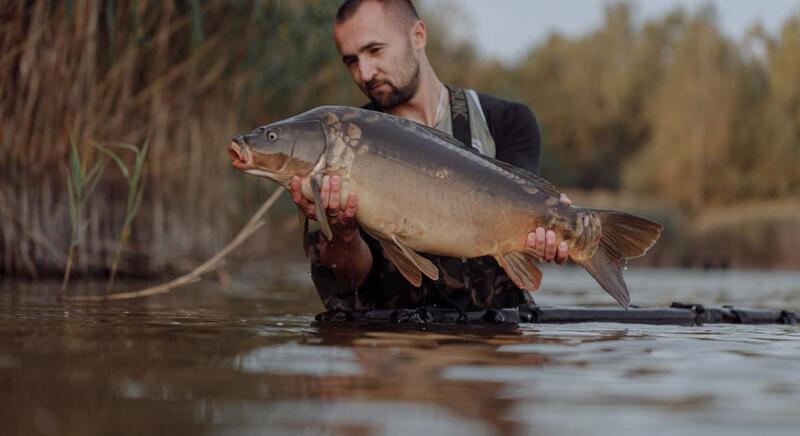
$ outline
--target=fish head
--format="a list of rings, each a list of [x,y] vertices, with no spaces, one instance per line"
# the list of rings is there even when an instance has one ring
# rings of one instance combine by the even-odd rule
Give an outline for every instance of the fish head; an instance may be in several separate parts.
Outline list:
[[[318,120],[294,120],[290,119],[257,128],[252,133],[234,136],[229,147],[229,153],[234,168],[247,173],[267,178],[285,186],[289,185],[293,176],[305,177],[310,174],[323,157],[326,145],[326,137],[322,123]]]

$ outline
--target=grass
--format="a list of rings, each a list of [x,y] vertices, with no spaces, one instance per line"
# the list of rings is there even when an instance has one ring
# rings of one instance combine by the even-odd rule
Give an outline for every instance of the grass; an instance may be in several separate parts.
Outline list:
[[[112,290],[119,265],[120,257],[123,250],[130,237],[132,224],[141,204],[144,192],[147,168],[148,167],[146,159],[150,141],[146,141],[141,148],[128,144],[116,144],[109,146],[99,146],[99,149],[116,163],[127,183],[127,197],[123,223],[117,238],[107,286],[107,293]],[[130,152],[134,154],[134,163],[130,169],[113,147]]]
[[[71,274],[75,253],[85,237],[88,224],[85,219],[85,212],[88,202],[101,180],[105,165],[105,160],[99,160],[90,166],[85,158],[81,159],[75,139],[73,138],[71,145],[69,172],[67,174],[68,207],[71,226],[71,234],[66,264],[63,277],[61,291],[65,293]]]

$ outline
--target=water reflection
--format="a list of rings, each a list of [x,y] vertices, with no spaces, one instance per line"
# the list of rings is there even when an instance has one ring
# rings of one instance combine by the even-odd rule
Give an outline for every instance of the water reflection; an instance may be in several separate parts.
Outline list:
[[[772,434],[794,434],[800,422],[794,411],[800,402],[800,381],[796,370],[800,355],[800,330],[795,326],[747,326],[727,325],[692,327],[597,324],[523,326],[519,328],[453,328],[426,330],[383,327],[349,328],[316,324],[312,315],[320,309],[312,288],[300,278],[303,268],[279,268],[261,288],[255,272],[238,275],[225,287],[211,281],[158,299],[101,305],[61,305],[45,289],[5,284],[0,299],[0,416],[4,434],[459,434],[677,434],[702,431],[707,434],[749,434],[766,429]],[[746,289],[730,288],[724,291],[747,304],[764,300]],[[636,294],[641,300],[669,298],[669,289],[646,289]],[[555,290],[545,294],[571,304],[581,302],[574,292]],[[798,301],[793,288],[773,289],[780,301]],[[700,288],[693,300],[702,303],[717,291]],[[568,270],[562,283],[571,281]]]

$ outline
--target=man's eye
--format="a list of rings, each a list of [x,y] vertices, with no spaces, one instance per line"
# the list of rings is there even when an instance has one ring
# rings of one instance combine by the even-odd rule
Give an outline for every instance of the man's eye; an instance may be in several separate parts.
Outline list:
[[[370,49],[370,53],[374,55],[379,53],[380,52],[382,48],[380,47],[377,47]]]

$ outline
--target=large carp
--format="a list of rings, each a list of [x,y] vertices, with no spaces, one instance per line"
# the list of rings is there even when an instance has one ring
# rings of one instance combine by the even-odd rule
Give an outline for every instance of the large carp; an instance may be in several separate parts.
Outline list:
[[[233,166],[242,171],[267,178],[288,187],[293,176],[301,177],[303,195],[317,205],[317,217],[323,234],[330,240],[331,230],[319,200],[322,175],[339,175],[342,181],[341,196],[343,205],[350,191],[358,193],[357,223],[381,243],[386,256],[412,285],[419,286],[423,275],[438,281],[439,273],[434,264],[417,252],[464,258],[492,255],[518,287],[530,291],[539,289],[542,273],[534,264],[540,258],[525,246],[526,235],[538,227],[555,230],[557,241],[568,241],[570,259],[584,267],[617,302],[627,309],[630,297],[620,269],[625,259],[642,256],[658,239],[663,226],[646,219],[622,212],[565,206],[559,202],[560,192],[549,182],[531,173],[467,149],[451,136],[403,118],[350,107],[324,106],[282,121],[258,128],[250,134],[235,136],[229,148]]]

